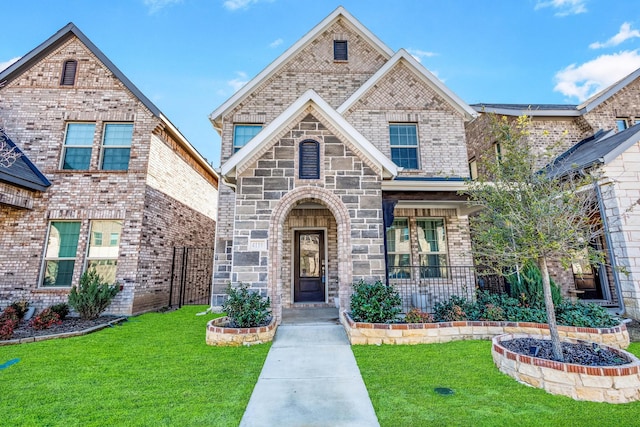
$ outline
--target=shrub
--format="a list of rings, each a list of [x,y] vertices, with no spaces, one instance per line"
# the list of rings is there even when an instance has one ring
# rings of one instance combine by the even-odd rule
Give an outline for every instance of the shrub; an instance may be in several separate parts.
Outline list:
[[[417,308],[412,308],[406,315],[404,321],[407,323],[430,323],[434,322],[434,317],[430,313],[424,312]]]
[[[56,304],[50,307],[51,311],[57,313],[61,321],[65,319],[69,313],[70,309],[69,305],[66,303],[59,303],[61,304]]]
[[[29,323],[31,327],[37,330],[42,330],[47,329],[56,324],[61,324],[62,322],[59,315],[50,308],[46,308],[36,315]]]
[[[118,284],[110,285],[103,281],[102,277],[93,269],[84,272],[80,280],[79,286],[72,287],[69,296],[68,302],[71,307],[76,310],[82,319],[94,319],[104,312],[120,289]]]
[[[368,284],[362,280],[354,286],[354,291],[351,297],[351,315],[354,321],[373,323],[386,323],[394,321],[400,312],[400,308],[402,301],[400,296],[393,286],[388,286],[379,281],[372,284]]]
[[[451,321],[474,320],[467,317],[467,312],[477,311],[473,303],[469,302],[464,298],[453,294],[448,301],[437,303],[434,308],[434,317],[436,321],[447,322]]]
[[[24,300],[21,300],[11,303],[10,307],[14,309],[18,317],[18,319],[23,319],[30,305],[28,301]]]
[[[17,311],[13,306],[8,306],[0,316],[0,340],[6,340],[10,339],[13,335],[14,329],[18,326],[19,322],[19,317]]]
[[[604,307],[591,303],[586,304],[579,302],[575,303],[564,299],[564,301],[556,306],[556,315],[558,324],[563,325],[581,327],[611,327],[615,326],[619,323]]]
[[[510,295],[514,298],[520,299],[524,305],[538,308],[545,307],[544,296],[541,272],[536,264],[529,262],[521,269],[519,275],[514,273],[506,277],[510,287]],[[551,278],[551,288],[552,298],[554,305],[560,304],[562,299],[560,289],[556,283]]]
[[[270,299],[261,297],[257,292],[249,291],[247,284],[240,284],[238,288],[234,288],[229,285],[227,290],[228,294],[228,299],[223,303],[222,308],[227,314],[230,322],[230,326],[242,328],[262,326],[268,323],[271,314],[270,309]]]

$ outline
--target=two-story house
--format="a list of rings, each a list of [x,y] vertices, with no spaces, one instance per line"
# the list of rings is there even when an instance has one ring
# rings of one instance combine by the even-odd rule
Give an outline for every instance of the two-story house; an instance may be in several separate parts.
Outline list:
[[[489,113],[513,118],[523,115],[531,117],[532,122],[530,138],[533,144],[541,149],[553,146],[558,156],[550,166],[554,173],[566,173],[572,170],[589,170],[597,167],[602,177],[594,188],[598,204],[599,218],[593,219],[602,222],[602,235],[590,243],[604,252],[605,262],[600,265],[591,265],[587,262],[574,264],[568,271],[557,264],[553,266],[552,275],[566,295],[574,295],[581,299],[617,309],[634,318],[640,318],[640,198],[640,73],[639,69],[578,105],[520,104],[478,104],[473,106],[480,116],[467,124],[470,170],[476,171],[475,162],[483,152],[499,152],[500,147],[487,136]]]
[[[405,304],[424,307],[454,293],[470,295],[474,289],[466,199],[457,194],[469,175],[464,125],[478,114],[402,48],[395,52],[340,6],[212,113],[209,118],[221,137],[221,178],[214,275],[214,292],[222,297],[227,284],[245,283],[271,298],[275,317],[280,318],[282,308],[331,305],[337,302],[342,310],[348,309],[353,282],[389,280],[400,286]]]
[[[0,307],[23,298],[40,308],[66,300],[71,287],[77,284],[83,271],[93,267],[109,282],[119,282],[121,289],[108,311],[115,314],[134,314],[162,307],[168,304],[174,246],[210,246],[214,238],[218,179],[217,173],[178,130],[76,26],[70,23],[0,74],[0,125],[4,130],[3,136],[23,153],[12,165],[0,166]]]

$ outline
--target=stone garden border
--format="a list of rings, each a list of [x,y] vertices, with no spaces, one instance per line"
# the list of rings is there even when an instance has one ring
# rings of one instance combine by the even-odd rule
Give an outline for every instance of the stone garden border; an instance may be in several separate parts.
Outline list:
[[[214,346],[246,346],[264,343],[272,341],[278,327],[274,316],[268,325],[260,327],[244,328],[236,328],[224,326],[228,323],[228,317],[226,316],[210,320],[207,324],[206,333],[206,344]]]
[[[511,333],[527,334],[536,337],[549,336],[548,324],[524,322],[468,321],[415,324],[380,324],[356,322],[350,317],[348,313],[344,312],[341,321],[352,345],[371,344],[375,345],[386,344],[418,344],[441,343],[460,340],[473,340],[482,339],[487,340],[499,335]],[[623,349],[627,348],[630,342],[629,334],[624,323],[611,328],[590,328],[563,326],[558,327],[561,339],[574,339],[593,342],[611,347]]]
[[[576,400],[613,403],[625,403],[640,400],[640,359],[630,353],[620,349],[602,345],[604,347],[629,359],[631,363],[619,366],[586,366],[575,364],[565,363],[534,357],[513,352],[502,346],[500,342],[517,338],[526,338],[549,339],[548,337],[534,336],[523,334],[506,334],[497,336],[492,339],[492,354],[494,362],[500,371],[512,377],[518,381],[542,389],[552,394],[568,396]],[[580,340],[562,339],[566,342],[578,343]]]

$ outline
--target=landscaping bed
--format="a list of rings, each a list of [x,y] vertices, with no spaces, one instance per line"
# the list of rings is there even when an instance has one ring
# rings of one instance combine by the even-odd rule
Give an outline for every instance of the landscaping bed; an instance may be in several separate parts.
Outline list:
[[[263,326],[242,328],[234,327],[229,326],[229,318],[226,316],[211,320],[207,325],[206,332],[206,344],[214,346],[246,346],[271,342],[275,334],[277,328],[277,324],[275,318],[271,318],[268,324]]]
[[[29,342],[40,341],[48,339],[61,338],[82,335],[93,332],[126,320],[126,317],[102,316],[95,319],[66,318],[58,324],[54,324],[46,329],[37,329],[31,326],[29,321],[24,320],[20,321],[18,327],[14,329],[12,338],[8,340],[0,340],[0,345],[5,345]]]

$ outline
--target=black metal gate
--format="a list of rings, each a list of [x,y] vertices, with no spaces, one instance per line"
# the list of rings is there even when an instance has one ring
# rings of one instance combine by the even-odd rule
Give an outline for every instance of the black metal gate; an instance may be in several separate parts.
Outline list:
[[[173,252],[173,258],[171,274],[171,284],[169,296],[169,306],[198,305],[206,305],[210,304],[212,280],[214,249],[206,247],[174,247]]]

